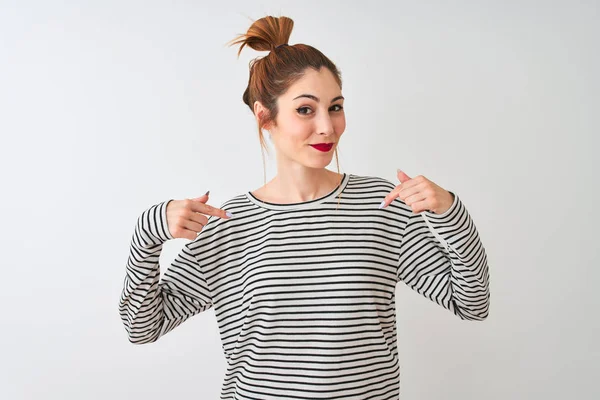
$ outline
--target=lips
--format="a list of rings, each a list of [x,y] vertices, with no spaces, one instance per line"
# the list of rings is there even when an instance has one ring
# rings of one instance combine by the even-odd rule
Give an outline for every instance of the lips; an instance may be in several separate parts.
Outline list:
[[[311,146],[316,149],[323,152],[327,152],[330,151],[333,146],[333,143],[319,143],[321,144],[317,144],[311,145]]]

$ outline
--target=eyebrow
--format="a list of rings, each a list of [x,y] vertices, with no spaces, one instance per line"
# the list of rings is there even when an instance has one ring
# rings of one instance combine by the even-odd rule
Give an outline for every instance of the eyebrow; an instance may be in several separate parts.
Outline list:
[[[318,102],[321,100],[319,98],[313,95],[309,94],[302,94],[292,99],[294,100],[304,97],[309,98]],[[344,99],[344,97],[340,95],[336,97],[331,100],[331,103],[335,102],[337,100]]]

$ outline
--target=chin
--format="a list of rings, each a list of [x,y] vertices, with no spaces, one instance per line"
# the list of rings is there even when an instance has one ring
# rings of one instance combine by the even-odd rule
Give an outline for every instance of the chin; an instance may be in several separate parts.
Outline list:
[[[331,163],[332,159],[332,157],[322,157],[321,159],[317,160],[313,159],[303,163],[302,164],[310,168],[320,169],[325,168]]]

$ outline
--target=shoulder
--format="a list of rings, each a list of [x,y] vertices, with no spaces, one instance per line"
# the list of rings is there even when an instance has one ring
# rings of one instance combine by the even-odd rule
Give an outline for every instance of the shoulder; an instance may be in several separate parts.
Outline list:
[[[388,194],[394,190],[399,183],[395,183],[389,179],[381,176],[369,175],[363,175],[351,174],[346,190],[347,192],[356,194],[375,201],[379,204]],[[400,214],[404,216],[412,212],[411,208],[402,200],[397,197],[384,209],[394,214]]]
[[[367,187],[371,187],[375,188],[379,187],[383,189],[387,189],[392,190],[396,185],[390,180],[380,176],[366,175],[350,174],[350,178],[348,184],[350,186],[361,187],[359,186]]]

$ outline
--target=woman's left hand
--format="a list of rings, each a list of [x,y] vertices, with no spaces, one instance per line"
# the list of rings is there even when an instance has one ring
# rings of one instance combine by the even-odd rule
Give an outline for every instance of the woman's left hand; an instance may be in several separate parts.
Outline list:
[[[448,210],[454,202],[454,198],[453,194],[421,175],[411,178],[402,171],[398,169],[398,177],[401,183],[391,192],[384,199],[379,208],[387,207],[394,199],[398,197],[408,205],[415,214],[419,213],[423,211],[428,211],[437,214],[442,214]]]

